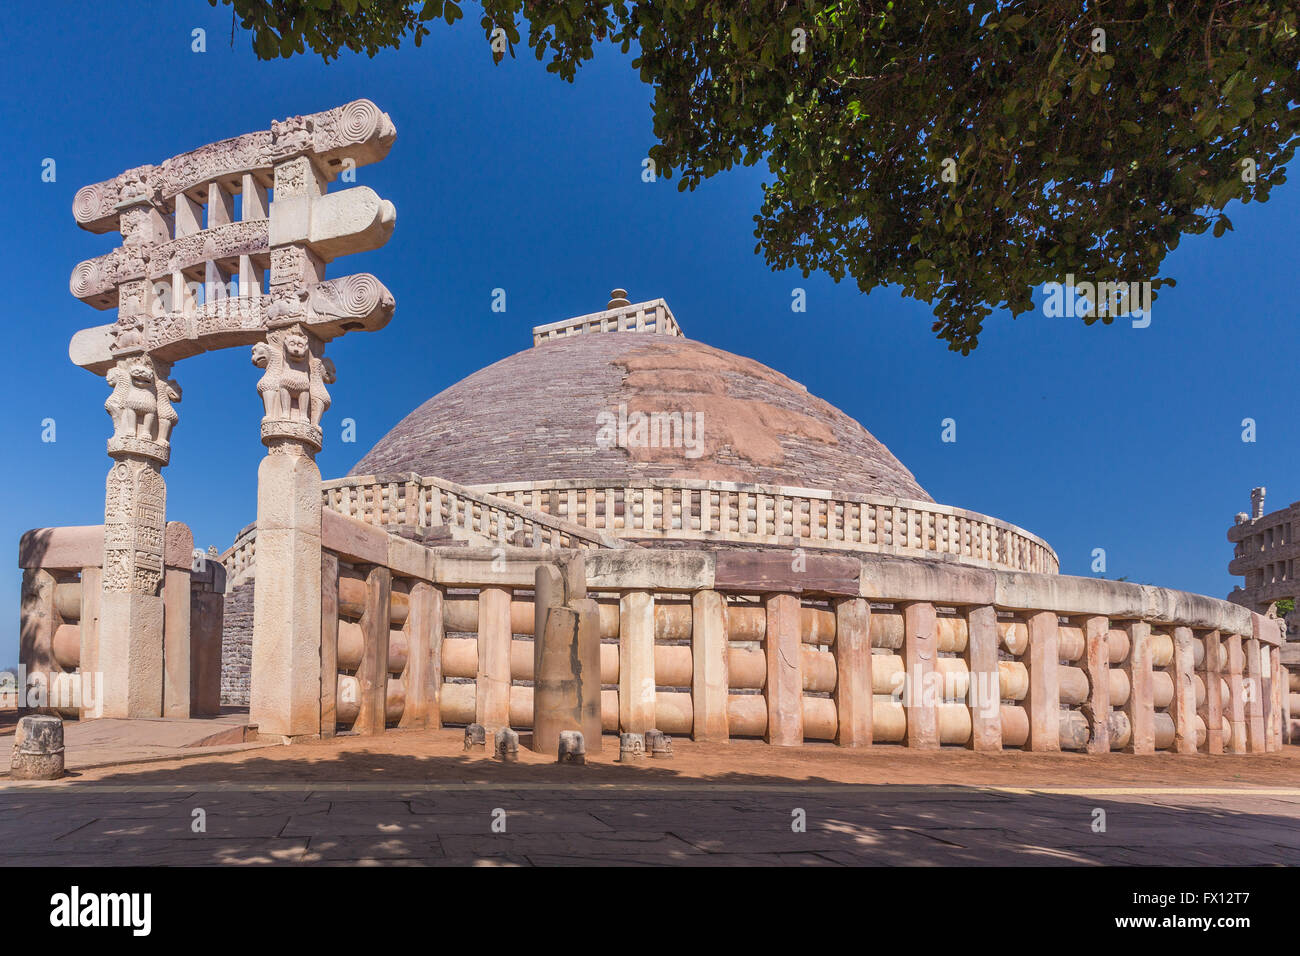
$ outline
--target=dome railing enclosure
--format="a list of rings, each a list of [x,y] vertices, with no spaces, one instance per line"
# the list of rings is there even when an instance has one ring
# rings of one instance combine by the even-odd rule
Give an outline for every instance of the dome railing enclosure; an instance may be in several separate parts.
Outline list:
[[[824,739],[849,747],[892,742],[923,749],[952,744],[986,750],[1260,753],[1281,748],[1285,691],[1278,622],[1224,601],[1161,588],[1088,578],[990,569],[887,555],[810,554],[793,567],[787,551],[737,550],[430,547],[329,510],[323,515],[322,682],[318,695],[323,733],[468,724],[527,729],[533,720],[534,633],[539,569],[558,565],[580,581],[600,623],[601,724],[606,732],[657,729],[706,741],[755,736],[783,746]]]
[[[926,502],[879,496],[838,494],[812,489],[692,480],[652,479],[636,483],[593,480],[506,483],[468,488],[441,479],[406,474],[391,476],[357,476],[323,482],[324,506],[376,525],[408,524],[420,528],[454,524],[479,532],[489,540],[516,541],[518,533],[547,544],[580,540],[609,548],[610,541],[693,542],[733,546],[783,546],[946,559],[976,566],[1056,574],[1060,566],[1055,552],[1044,540],[1007,522],[962,509]],[[549,516],[559,534],[538,535],[539,525]]]

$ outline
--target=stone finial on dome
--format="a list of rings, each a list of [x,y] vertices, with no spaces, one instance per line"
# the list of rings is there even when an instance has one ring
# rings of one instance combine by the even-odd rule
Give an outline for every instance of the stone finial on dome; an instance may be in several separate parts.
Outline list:
[[[667,304],[662,298],[634,304],[627,299],[627,290],[616,288],[610,292],[611,297],[604,311],[533,327],[534,347],[550,340],[574,335],[607,332],[633,332],[670,335],[681,337],[683,333]]]

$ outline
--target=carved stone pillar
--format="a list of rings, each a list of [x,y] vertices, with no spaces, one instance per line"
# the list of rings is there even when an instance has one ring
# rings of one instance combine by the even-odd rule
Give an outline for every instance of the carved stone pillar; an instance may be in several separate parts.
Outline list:
[[[303,229],[284,229],[285,219],[309,218],[312,200],[322,195],[321,178],[310,157],[298,156],[274,167],[275,200],[271,210],[271,275],[266,340],[253,345],[253,363],[265,371],[256,388],[264,404],[260,438],[268,451],[258,471],[258,585],[255,591],[250,719],[262,733],[289,738],[321,734],[320,687],[321,612],[320,593],[322,577],[320,473],[314,459],[324,440],[319,423],[330,402],[325,384],[334,380],[333,365],[322,356],[324,342],[304,325],[310,287],[323,279],[323,262],[302,242],[277,243],[277,236],[302,236]]]
[[[103,675],[103,717],[160,717],[163,705],[164,598],[161,592],[166,518],[166,486],[160,470],[169,462],[171,430],[178,418],[172,403],[180,400],[180,388],[167,378],[171,365],[150,358],[128,332],[117,336],[116,364],[107,371],[106,382],[113,390],[105,404],[115,427],[107,449],[114,462],[106,480],[104,548],[98,666]],[[129,328],[122,320],[135,315],[136,300],[128,295],[120,306],[119,329]]]

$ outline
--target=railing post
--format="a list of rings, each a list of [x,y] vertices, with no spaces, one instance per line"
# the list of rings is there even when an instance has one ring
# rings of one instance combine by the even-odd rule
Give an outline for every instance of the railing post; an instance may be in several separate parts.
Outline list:
[[[330,552],[322,551],[321,595],[321,618],[320,733],[322,738],[334,737],[337,729],[337,683],[338,679],[337,644],[339,620],[338,571],[338,556]]]
[[[1171,713],[1175,726],[1175,749],[1178,754],[1197,753],[1196,717],[1193,634],[1190,627],[1176,625],[1173,629],[1174,656],[1173,667],[1174,694],[1171,705]]]
[[[1057,613],[1050,611],[1041,611],[1029,615],[1028,622],[1029,641],[1023,659],[1029,675],[1029,689],[1025,699],[1025,706],[1029,721],[1028,749],[1035,752],[1054,752],[1060,749],[1059,623]]]
[[[1243,682],[1246,689],[1245,697],[1247,750],[1251,753],[1266,753],[1264,710],[1264,686],[1261,655],[1261,641],[1254,636],[1245,641]]]
[[[485,586],[479,590],[477,689],[476,694],[476,722],[482,724],[490,736],[498,730],[509,727],[511,675],[510,668],[510,648],[512,637],[510,617],[511,589],[497,586]]]
[[[969,701],[972,729],[969,747],[978,752],[996,752],[1002,749],[1000,674],[998,664],[998,639],[996,609],[990,605],[968,607],[965,612],[968,634],[965,656],[970,680]]]
[[[1232,634],[1227,637],[1230,698],[1230,715],[1231,737],[1228,743],[1228,751],[1232,753],[1248,753],[1248,724],[1246,714],[1246,684],[1244,670],[1244,662],[1245,658],[1242,635]]]
[[[1285,732],[1286,710],[1284,702],[1289,692],[1287,674],[1281,663],[1281,646],[1271,647],[1271,668],[1273,696],[1273,723],[1274,731],[1271,750],[1280,751],[1285,741]]]
[[[1203,642],[1205,651],[1204,658],[1205,706],[1200,712],[1206,727],[1205,752],[1212,754],[1222,754],[1224,750],[1224,742],[1222,729],[1223,709],[1220,660],[1221,648],[1220,632],[1215,629],[1204,634]]]
[[[1274,689],[1275,651],[1271,645],[1261,642],[1261,664],[1262,704],[1264,723],[1264,736],[1265,752],[1273,752],[1276,748],[1275,701]]]
[[[904,700],[906,719],[906,746],[915,749],[936,749],[940,746],[938,724],[939,690],[934,676],[938,651],[935,605],[927,602],[913,602],[903,605],[904,635],[904,665],[905,669]]]
[[[83,693],[80,719],[96,718],[102,716],[103,696],[103,684],[102,673],[99,663],[99,625],[102,588],[102,569],[97,566],[81,568],[82,598],[80,620],[80,666]],[[89,707],[85,695],[87,683],[90,679],[94,681],[95,698]],[[19,688],[21,705],[24,688]],[[219,633],[215,635],[218,645],[221,639]]]
[[[778,593],[765,595],[766,627],[764,646],[766,665],[766,699],[768,714],[766,739],[769,744],[784,746],[796,746],[803,743],[800,598],[794,594]]]
[[[692,697],[693,715],[692,736],[695,741],[728,741],[729,727],[727,706],[729,688],[727,619],[726,598],[716,590],[700,590],[692,595],[692,658],[693,664]],[[653,621],[651,621],[651,638],[653,634]]]
[[[1085,751],[1090,754],[1102,754],[1110,752],[1109,716],[1110,712],[1108,635],[1110,627],[1109,619],[1105,616],[1092,615],[1082,619],[1082,626],[1085,639],[1085,661],[1090,690],[1085,716],[1089,722],[1090,738]]]
[[[872,655],[870,641],[870,605],[865,599],[849,597],[835,600],[836,632],[833,648],[837,674],[833,695],[837,717],[836,744],[853,748],[871,746],[873,737]]]
[[[356,676],[358,685],[360,709],[352,729],[359,735],[377,735],[385,731],[387,707],[388,654],[391,614],[391,571],[385,566],[374,566],[367,572],[365,590],[365,604],[360,624],[363,640],[363,654]]]
[[[404,627],[408,641],[407,664],[403,674],[406,697],[403,713],[399,726],[406,728],[424,728],[437,725],[436,688],[433,682],[432,668],[433,642],[441,637],[441,603],[433,585],[426,581],[418,580],[411,584],[408,600],[408,615]]]
[[[620,596],[619,646],[619,730],[625,733],[642,733],[655,728],[656,712],[656,690],[654,656],[654,593],[649,591],[627,591]]]
[[[1135,754],[1150,754],[1155,753],[1153,676],[1150,643],[1150,624],[1143,620],[1125,622],[1124,627],[1128,634],[1130,647],[1127,659],[1123,667],[1129,679],[1130,689],[1128,700],[1123,708],[1130,721],[1131,729],[1130,743],[1124,751]]]
[[[164,551],[162,588],[163,616],[163,684],[162,715],[167,718],[189,719],[192,715],[190,634],[191,626],[190,570],[193,558],[193,537],[188,528],[180,522],[168,522],[166,526],[167,541]]]

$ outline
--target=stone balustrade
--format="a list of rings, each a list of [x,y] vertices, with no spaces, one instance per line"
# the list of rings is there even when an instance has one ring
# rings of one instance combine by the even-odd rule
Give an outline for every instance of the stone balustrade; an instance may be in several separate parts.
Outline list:
[[[191,533],[186,524],[167,522],[163,551],[160,638],[155,644],[140,644],[130,650],[112,645],[113,635],[101,632],[101,587],[105,549],[104,525],[34,529],[21,536],[18,563],[23,570],[19,658],[29,686],[19,688],[20,708],[54,712],[66,718],[211,716],[218,714],[225,573],[217,558],[196,557]]]
[[[578,552],[507,548],[429,547],[327,510],[323,522],[324,575],[321,709],[323,734],[345,727],[371,734],[393,725],[429,727],[472,723],[525,730],[532,722],[537,567],[554,564],[577,569],[599,612],[602,726],[606,732],[642,733],[651,728],[707,741],[756,736],[778,746],[825,739],[847,747],[898,742],[918,750],[956,744],[978,750],[1260,753],[1281,748],[1288,679],[1281,661],[1278,623],[1228,602],[1167,589],[1088,578],[989,569],[886,555],[808,555],[796,571],[783,551],[593,550]]]
[[[508,483],[470,488],[411,474],[381,479],[366,475],[324,483],[327,507],[375,525],[404,524],[424,528],[454,523],[479,529],[496,541],[504,524],[507,541],[519,531],[545,545],[563,547],[612,547],[607,541],[676,541],[718,545],[779,546],[942,559],[973,566],[1055,574],[1060,567],[1056,554],[1045,541],[1007,522],[961,509],[931,503],[877,496],[836,494],[810,489],[685,480],[657,480],[634,484],[576,480]]]
[[[599,529],[527,507],[443,479],[426,478],[411,473],[391,476],[363,476],[322,482],[323,506],[340,514],[382,526],[404,525],[411,528],[432,531],[443,530],[475,543],[508,543],[519,546],[563,548],[626,548],[634,545]]]
[[[535,346],[547,341],[574,335],[607,332],[636,331],[679,336],[683,334],[665,299],[659,298],[645,302],[618,307],[595,313],[575,317],[533,328],[533,342]]]

